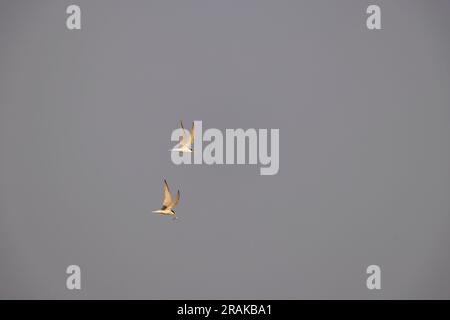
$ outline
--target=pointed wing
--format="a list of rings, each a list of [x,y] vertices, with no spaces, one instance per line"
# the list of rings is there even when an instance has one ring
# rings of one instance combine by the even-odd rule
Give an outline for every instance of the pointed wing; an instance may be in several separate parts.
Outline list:
[[[193,148],[194,142],[194,137],[195,133],[194,122],[193,122],[191,131],[190,144]]]
[[[187,144],[188,143],[186,135],[186,131],[183,125],[183,123],[184,122],[180,121],[182,130],[183,130],[183,137],[180,143],[181,146],[183,146]]]
[[[169,208],[171,209],[175,207],[178,203],[180,199],[180,193],[178,189],[175,200],[170,204]]]
[[[169,188],[167,183],[165,179],[164,181],[164,194],[165,198],[164,199],[163,206],[164,206],[168,207],[172,202],[172,200]]]

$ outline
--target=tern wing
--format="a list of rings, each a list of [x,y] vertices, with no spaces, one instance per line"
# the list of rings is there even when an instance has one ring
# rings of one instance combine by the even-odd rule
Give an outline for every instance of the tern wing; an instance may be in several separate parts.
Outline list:
[[[164,199],[163,206],[164,206],[168,207],[172,202],[172,200],[169,188],[167,183],[165,179],[164,181],[164,194],[165,198]]]
[[[195,133],[194,122],[192,125],[191,134],[190,141],[190,145],[193,146],[194,144],[194,137]]]
[[[182,139],[180,143],[180,145],[185,146],[183,145],[187,145],[188,141],[187,142],[186,132],[185,127],[184,129],[183,123],[184,122],[180,121],[182,130],[183,130],[183,135]]]
[[[175,207],[178,203],[180,199],[180,193],[178,189],[175,200],[170,204],[169,208],[171,209]]]

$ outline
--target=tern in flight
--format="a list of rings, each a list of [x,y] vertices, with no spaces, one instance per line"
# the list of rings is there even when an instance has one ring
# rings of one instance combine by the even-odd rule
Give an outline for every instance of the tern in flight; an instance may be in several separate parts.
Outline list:
[[[172,209],[178,204],[180,197],[180,192],[178,189],[175,200],[172,200],[171,194],[167,183],[165,179],[164,181],[164,199],[163,204],[161,209],[152,212],[164,215],[168,215],[173,216],[173,220],[177,219],[175,211]]]
[[[181,141],[178,147],[174,148],[170,151],[179,152],[185,152],[189,153],[193,152],[194,136],[195,132],[194,127],[194,123],[192,124],[192,128],[190,134],[190,139],[187,138],[185,129],[182,121],[180,121],[182,130],[183,130],[183,136]]]

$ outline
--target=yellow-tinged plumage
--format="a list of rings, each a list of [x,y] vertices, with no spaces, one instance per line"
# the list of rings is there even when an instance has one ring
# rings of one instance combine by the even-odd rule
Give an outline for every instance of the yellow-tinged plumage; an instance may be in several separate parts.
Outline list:
[[[172,202],[172,200],[169,188],[167,183],[165,179],[164,181],[164,195],[165,197],[163,202],[163,206],[164,206],[168,207]]]
[[[191,139],[190,141],[191,151],[194,144],[194,133],[195,135],[194,121],[192,124],[191,135]]]
[[[183,132],[183,136],[179,145],[179,147],[173,149],[170,151],[179,152],[189,152],[187,153],[193,152],[194,137],[195,132],[194,123],[192,124],[192,128],[190,134],[190,139],[187,138],[186,131],[185,129],[182,121],[180,121],[180,124]]]
[[[174,210],[173,209],[178,203],[180,199],[180,191],[178,190],[176,195],[175,200],[172,201],[172,199],[169,187],[165,179],[164,181],[164,199],[162,208],[159,210],[152,211],[155,213],[157,213],[165,215],[169,215],[174,216],[174,219],[176,219],[176,214]]]

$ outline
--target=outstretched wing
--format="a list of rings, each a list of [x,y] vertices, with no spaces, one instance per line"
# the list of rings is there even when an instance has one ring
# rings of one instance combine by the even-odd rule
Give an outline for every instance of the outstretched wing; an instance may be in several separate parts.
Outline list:
[[[178,189],[175,200],[170,204],[169,208],[171,209],[175,207],[178,203],[180,199],[180,193]]]
[[[192,124],[191,135],[190,140],[190,144],[193,148],[194,142],[194,137],[195,133],[194,122]]]
[[[172,202],[172,200],[169,188],[167,183],[165,179],[164,182],[164,194],[165,198],[164,199],[163,206],[168,207]]]
[[[183,123],[184,122],[180,121],[182,130],[183,131],[183,135],[182,139],[180,143],[181,146],[187,145],[188,141],[187,142],[186,132],[185,127],[184,129]]]

